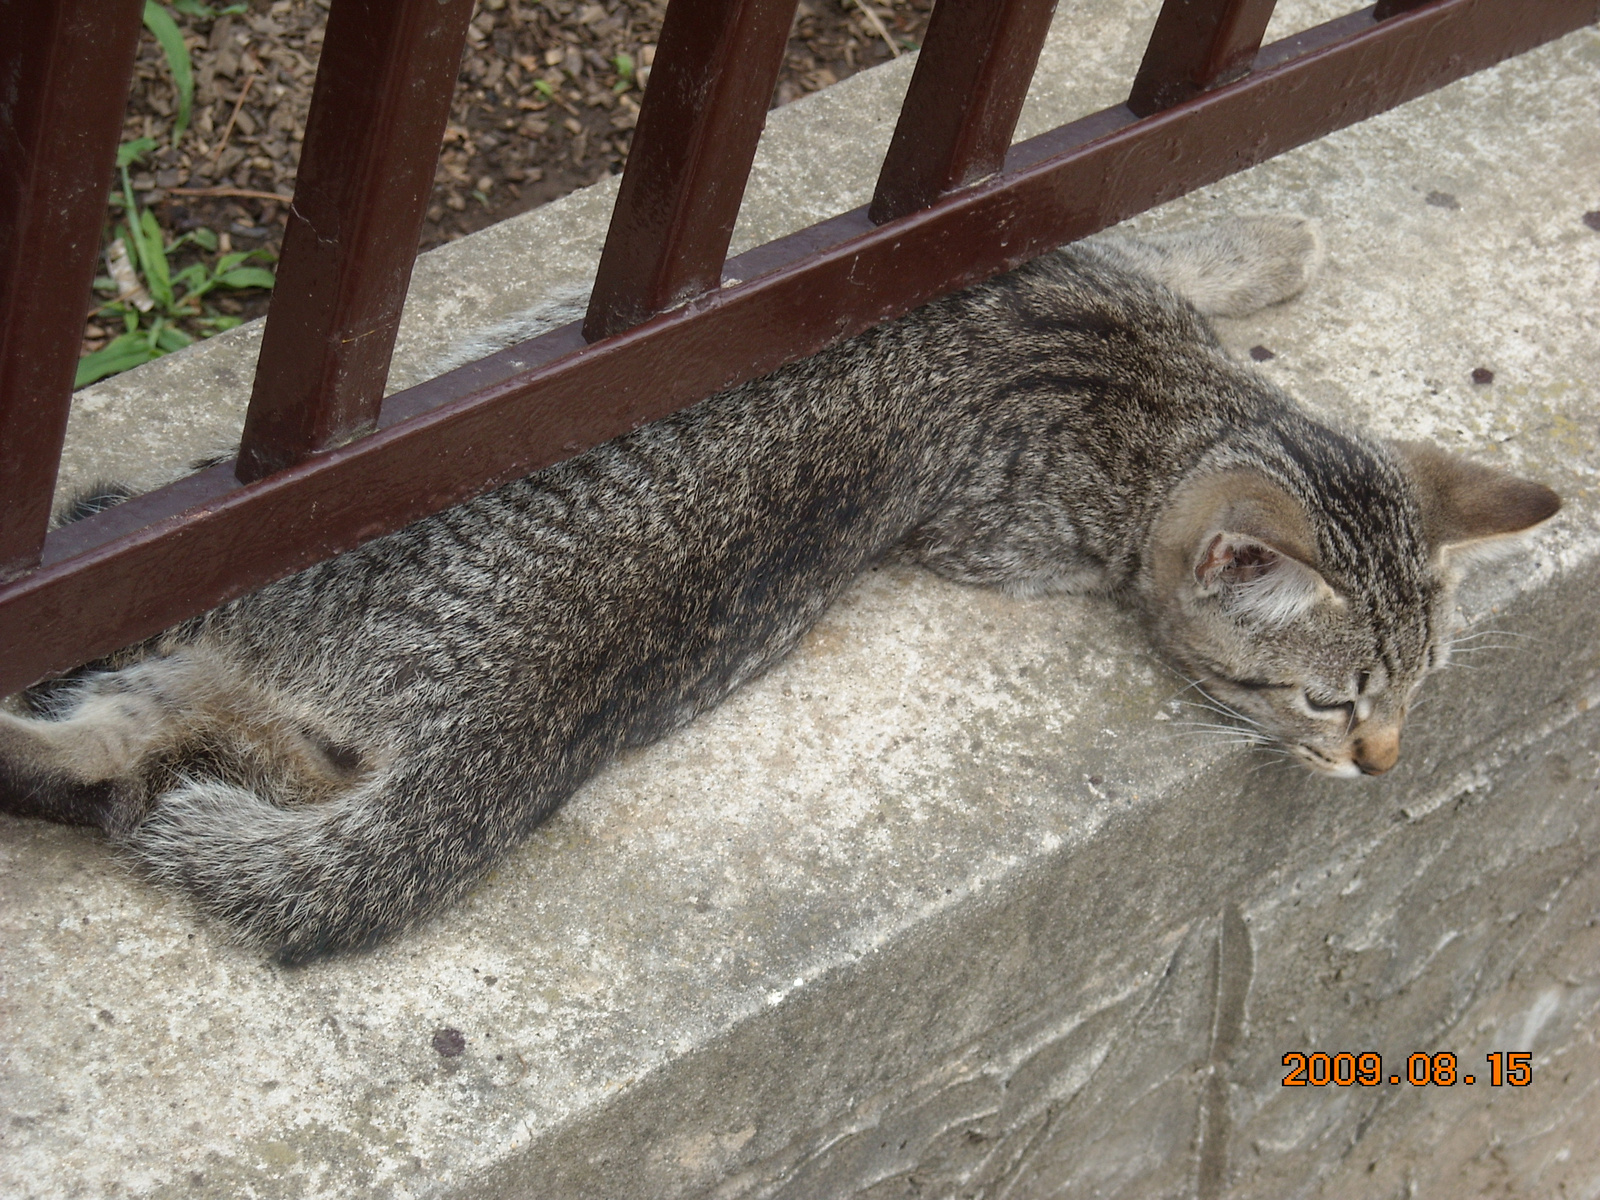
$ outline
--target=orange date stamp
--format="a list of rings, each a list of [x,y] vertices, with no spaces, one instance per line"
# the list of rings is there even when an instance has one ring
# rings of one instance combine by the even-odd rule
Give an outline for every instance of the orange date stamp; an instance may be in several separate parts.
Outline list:
[[[1531,1084],[1533,1076],[1531,1052],[1491,1052],[1486,1055],[1487,1070],[1483,1073],[1463,1073],[1456,1055],[1450,1052],[1414,1053],[1407,1056],[1404,1073],[1385,1073],[1382,1055],[1376,1052],[1311,1053],[1292,1051],[1283,1055],[1282,1065],[1289,1069],[1282,1081],[1283,1086],[1358,1086],[1369,1087],[1385,1085],[1438,1086],[1477,1085],[1525,1087]]]

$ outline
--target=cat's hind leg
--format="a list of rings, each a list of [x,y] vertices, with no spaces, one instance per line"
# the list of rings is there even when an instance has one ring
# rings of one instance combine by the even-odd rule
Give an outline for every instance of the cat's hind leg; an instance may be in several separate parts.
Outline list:
[[[1121,259],[1124,264],[1168,287],[1187,300],[1204,316],[1241,317],[1299,294],[1315,275],[1323,258],[1323,243],[1315,221],[1296,215],[1267,215],[1229,218],[1183,231],[1133,238],[1112,234],[1093,243]]]
[[[141,819],[151,798],[147,764],[186,739],[193,727],[196,710],[201,707],[197,677],[209,674],[204,665],[182,653],[145,660],[117,670],[93,673],[51,698],[51,711],[41,716],[0,708],[0,811],[74,824],[98,826],[112,833],[124,833]]]

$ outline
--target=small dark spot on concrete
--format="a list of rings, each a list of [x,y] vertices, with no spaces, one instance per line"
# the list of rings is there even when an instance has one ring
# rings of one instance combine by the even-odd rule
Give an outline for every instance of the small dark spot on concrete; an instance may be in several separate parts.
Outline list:
[[[1592,230],[1600,233],[1600,210],[1585,212],[1582,218],[1583,224]]]
[[[1103,776],[1095,775],[1090,775],[1088,778],[1088,782],[1092,785],[1098,786],[1104,782]]]
[[[189,1173],[188,1178],[190,1184],[197,1187],[205,1185],[205,1174],[200,1171],[194,1171]]]
[[[483,983],[487,986],[492,986],[497,983],[498,977],[491,974],[483,977]]]
[[[495,1057],[495,1061],[500,1062],[504,1062],[504,1056],[501,1054],[497,1054]]]
[[[96,1013],[99,1020],[109,1025],[114,1023],[115,1019],[113,1014],[110,1010],[102,1008]]]
[[[466,1036],[460,1031],[450,1027],[442,1027],[434,1032],[431,1040],[433,1048],[441,1057],[452,1058],[463,1054],[466,1047]]]
[[[187,935],[187,940],[191,941],[195,939],[196,935],[192,932]]]
[[[1477,367],[1471,373],[1472,382],[1476,385],[1487,385],[1493,383],[1495,376],[1494,372],[1490,369],[1485,367]]]
[[[90,925],[90,918],[86,915],[81,918],[81,924],[86,925]]]
[[[1425,198],[1425,202],[1431,206],[1454,210],[1459,210],[1461,206],[1456,197],[1450,193],[1436,190],[1428,193]]]
[[[1271,360],[1276,357],[1275,353],[1263,345],[1258,344],[1250,348],[1248,352],[1252,360],[1259,362],[1263,362]]]
[[[259,1088],[263,1093],[269,1093],[282,1086],[281,1081],[275,1080],[268,1080],[260,1083]]]

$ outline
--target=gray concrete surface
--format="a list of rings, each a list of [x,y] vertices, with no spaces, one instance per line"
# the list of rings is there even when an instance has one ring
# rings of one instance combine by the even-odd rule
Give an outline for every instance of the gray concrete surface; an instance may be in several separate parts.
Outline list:
[[[1600,396],[1600,238],[1580,218],[1600,206],[1600,35],[1593,28],[1141,218],[1150,228],[1237,211],[1304,211],[1322,220],[1330,251],[1324,277],[1299,301],[1224,329],[1229,345],[1275,352],[1260,368],[1314,405],[1387,434],[1425,437],[1548,480],[1568,502],[1530,557],[1474,577],[1461,604],[1486,647],[1430,683],[1395,773],[1359,784],[1312,779],[1260,756],[1183,735],[1168,676],[1127,617],[1099,601],[1010,599],[894,568],[872,573],[814,631],[799,654],[679,735],[607,769],[461,907],[376,953],[285,972],[221,942],[215,929],[122,870],[91,837],[37,824],[0,820],[0,1195],[22,1197],[1210,1197],[1600,1197],[1600,649]],[[551,296],[581,293],[604,224],[604,186],[432,254],[419,266],[396,377],[423,378],[450,342]],[[68,472],[155,479],[237,429],[256,334],[247,329],[81,393]],[[775,114],[739,237],[745,245],[864,199],[909,67],[900,62]],[[1031,132],[1116,97],[1153,15],[1094,0],[1064,9],[1024,123]],[[1475,1087],[1284,1088],[1281,1055],[1294,1050],[1381,1051],[1391,1072],[1413,1051],[1455,1051]],[[1532,1051],[1529,1088],[1487,1088],[1484,1054]],[[1331,10],[1286,4],[1275,35]],[[464,1054],[442,1057],[433,1039],[445,1027],[465,1035]]]

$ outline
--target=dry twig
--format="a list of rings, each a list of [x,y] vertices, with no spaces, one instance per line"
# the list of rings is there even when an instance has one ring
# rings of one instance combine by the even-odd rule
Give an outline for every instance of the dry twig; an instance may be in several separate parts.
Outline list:
[[[259,199],[287,204],[292,203],[293,197],[277,193],[223,186],[215,186],[202,188],[174,187],[163,189],[167,194],[202,197],[230,197]]]
[[[227,123],[222,137],[212,155],[212,168],[215,168],[232,135],[240,112],[251,87],[257,76],[251,73],[246,79],[235,102],[229,119]]]
[[[888,48],[892,57],[897,58],[901,55],[901,51],[892,38],[877,12],[863,0],[855,0],[856,6]]]

